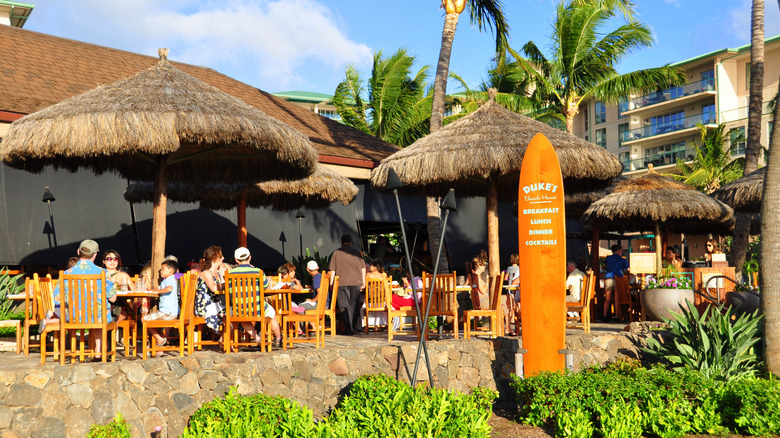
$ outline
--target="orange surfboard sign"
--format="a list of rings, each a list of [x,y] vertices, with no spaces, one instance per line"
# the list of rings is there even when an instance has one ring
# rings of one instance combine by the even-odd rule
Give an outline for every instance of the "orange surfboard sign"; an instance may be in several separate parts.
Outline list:
[[[563,183],[559,161],[551,143],[543,134],[539,133],[531,140],[524,156],[520,174],[518,208],[518,222],[522,333],[523,348],[528,352],[523,356],[524,375],[529,376],[542,371],[556,371],[564,369],[564,356],[558,352],[565,347],[566,240]]]

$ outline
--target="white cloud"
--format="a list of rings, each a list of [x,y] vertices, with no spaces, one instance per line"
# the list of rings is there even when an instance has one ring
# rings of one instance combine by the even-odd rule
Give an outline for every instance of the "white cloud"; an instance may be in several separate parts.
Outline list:
[[[735,2],[735,6],[728,10],[726,16],[729,21],[729,25],[734,33],[743,44],[750,43],[752,4],[752,0],[743,0]],[[775,2],[771,1],[765,2],[764,21],[764,33],[766,38],[780,34],[780,10]]]
[[[248,83],[270,91],[279,91],[293,87],[306,87],[305,77],[312,77],[311,70],[316,69],[324,76],[343,75],[345,65],[352,62],[363,68],[371,63],[371,49],[366,45],[351,40],[337,27],[336,20],[328,8],[313,0],[168,0],[164,1],[146,0],[71,0],[65,10],[58,13],[51,10],[62,6],[59,1],[41,0],[35,12],[44,4],[51,14],[50,20],[77,20],[91,23],[88,27],[74,23],[58,23],[62,29],[70,26],[83,27],[68,37],[155,56],[157,47],[169,47],[172,60],[208,66]]]

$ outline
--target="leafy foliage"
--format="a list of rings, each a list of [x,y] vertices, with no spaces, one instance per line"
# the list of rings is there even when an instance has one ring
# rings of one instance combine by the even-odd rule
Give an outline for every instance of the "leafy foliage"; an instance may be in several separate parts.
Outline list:
[[[309,248],[305,248],[305,254],[303,258],[299,256],[292,256],[292,263],[296,269],[296,277],[300,280],[303,285],[310,285],[312,281],[312,277],[308,272],[306,267],[309,260],[313,260],[317,262],[321,272],[328,269],[331,255],[322,256],[315,246],[311,252]]]
[[[657,277],[651,278],[648,279],[645,287],[647,289],[693,289],[693,282],[689,275],[683,273],[679,273],[675,271],[674,267],[670,265],[662,270],[661,274]]]
[[[429,132],[428,127],[431,111],[431,97],[427,91],[428,66],[422,67],[416,74],[412,74],[412,67],[416,58],[408,55],[405,49],[400,49],[388,58],[384,58],[381,51],[374,54],[372,73],[366,84],[354,65],[349,65],[346,69],[346,77],[336,88],[333,101],[344,123],[371,135],[401,146],[409,145]]]
[[[735,433],[768,436],[780,434],[780,382],[749,377],[724,383],[689,368],[674,371],[662,367],[642,368],[637,361],[621,361],[602,367],[590,367],[578,373],[565,372],[559,373],[546,372],[523,379],[516,378],[513,384],[516,388],[521,406],[519,420],[537,426],[546,424],[555,426],[556,436],[592,436],[594,429],[603,437],[632,437],[652,435],[662,437],[676,437],[701,434],[720,435]]]
[[[116,417],[112,421],[105,425],[92,425],[86,437],[89,438],[131,438],[131,427],[122,416],[119,412]]]
[[[648,347],[644,348],[644,352],[655,356],[674,370],[690,368],[700,371],[705,376],[720,380],[732,380],[752,376],[759,371],[761,365],[755,353],[755,345],[760,341],[759,324],[762,317],[756,312],[752,314],[744,314],[732,320],[733,308],[724,306],[707,308],[700,314],[694,306],[689,306],[678,313],[672,312],[674,320],[668,320],[671,338],[662,344],[655,338],[648,338]]]
[[[700,124],[697,124],[700,140],[692,145],[695,152],[694,161],[689,165],[679,158],[676,166],[682,175],[671,174],[669,175],[690,185],[705,193],[711,193],[722,186],[743,176],[744,170],[744,158],[732,159],[729,148],[725,145],[729,135],[725,131],[725,124],[721,124],[716,128],[710,129]]]
[[[3,266],[0,270],[0,320],[15,319],[17,318],[11,318],[14,312],[10,311],[13,304],[12,300],[8,299],[7,295],[11,295],[20,293],[24,291],[24,281],[20,281],[24,275],[24,272],[13,276],[7,273],[7,268]]]

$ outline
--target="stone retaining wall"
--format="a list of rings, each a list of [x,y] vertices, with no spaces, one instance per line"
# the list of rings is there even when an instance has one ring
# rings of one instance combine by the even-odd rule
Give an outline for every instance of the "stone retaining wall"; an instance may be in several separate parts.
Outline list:
[[[128,361],[121,359],[114,363],[92,363],[62,366],[53,364],[22,369],[0,369],[0,433],[2,437],[53,436],[84,437],[92,424],[106,424],[119,412],[131,424],[133,437],[148,437],[157,425],[163,427],[163,436],[174,437],[181,434],[190,416],[203,404],[226,393],[232,385],[242,394],[262,393],[290,397],[311,408],[317,416],[325,415],[336,403],[341,391],[362,374],[385,373],[407,382],[406,367],[413,369],[418,343],[395,342],[371,347],[314,349],[304,348],[269,353],[249,352],[227,355],[203,352],[190,356]],[[501,338],[493,340],[450,340],[429,342],[429,354],[435,386],[462,391],[478,386],[497,389],[503,402],[512,401],[514,396],[509,383],[514,372],[515,354],[522,343],[516,338]],[[575,371],[583,365],[601,364],[622,356],[637,357],[632,334],[614,333],[567,336],[567,346],[574,354]],[[421,365],[416,379],[428,381],[426,366]]]

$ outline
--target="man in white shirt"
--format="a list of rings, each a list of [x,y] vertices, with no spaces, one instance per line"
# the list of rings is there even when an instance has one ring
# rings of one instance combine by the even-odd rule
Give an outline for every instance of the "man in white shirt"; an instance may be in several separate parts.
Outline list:
[[[576,263],[571,259],[567,264],[567,270],[568,274],[566,282],[567,289],[566,302],[579,302],[581,298],[584,276],[586,275],[578,269]]]

